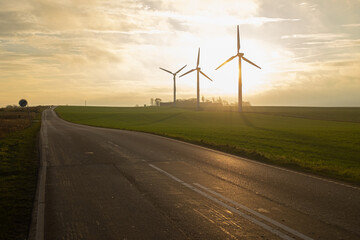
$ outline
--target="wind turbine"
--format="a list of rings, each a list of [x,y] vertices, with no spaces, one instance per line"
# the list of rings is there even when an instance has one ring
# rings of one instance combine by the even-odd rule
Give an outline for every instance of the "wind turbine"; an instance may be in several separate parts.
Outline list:
[[[213,80],[209,78],[206,74],[202,72],[200,66],[199,68],[200,54],[200,47],[198,50],[198,55],[196,68],[193,69],[179,76],[180,77],[181,77],[196,70],[197,72],[197,110],[201,109],[200,108],[200,96],[199,79],[199,75],[200,73],[211,81],[213,81]]]
[[[170,71],[163,68],[159,67],[160,69],[169,73],[173,75],[174,89],[173,88],[174,94],[173,93],[174,102],[174,106],[176,106],[176,74],[177,74],[183,69],[188,65],[183,66],[181,69],[180,69],[174,73]]]
[[[218,67],[215,70],[219,69],[221,67],[235,58],[238,57],[239,76],[238,80],[239,84],[238,89],[238,111],[241,112],[242,112],[242,82],[241,65],[241,61],[242,59],[260,69],[262,68],[260,67],[246,58],[244,57],[244,53],[240,53],[240,40],[239,29],[239,25],[237,25],[237,54],[231,57],[223,63]]]

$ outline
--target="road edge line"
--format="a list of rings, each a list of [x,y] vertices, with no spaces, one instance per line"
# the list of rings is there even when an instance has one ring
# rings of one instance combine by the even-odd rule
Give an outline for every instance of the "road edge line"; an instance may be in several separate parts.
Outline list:
[[[237,214],[241,217],[264,229],[281,238],[285,240],[293,240],[295,239],[291,237],[285,233],[281,232],[274,228],[270,226],[239,210],[231,206],[212,196],[185,182],[169,173],[158,167],[152,164],[148,164],[148,165],[156,170],[161,173],[176,181],[186,187],[214,202],[231,211]]]
[[[233,200],[222,195],[221,194],[198,183],[194,183],[192,184],[196,186],[228,202],[239,208],[240,208],[249,213],[273,225],[282,229],[287,232],[292,234],[295,236],[305,240],[313,240],[313,239],[279,222],[264,215]]]
[[[44,225],[45,205],[45,186],[46,180],[47,158],[47,152],[48,146],[47,131],[45,128],[45,123],[46,119],[45,114],[46,109],[43,113],[40,134],[40,164],[39,179],[37,189],[37,210],[35,230],[35,240],[44,240]]]

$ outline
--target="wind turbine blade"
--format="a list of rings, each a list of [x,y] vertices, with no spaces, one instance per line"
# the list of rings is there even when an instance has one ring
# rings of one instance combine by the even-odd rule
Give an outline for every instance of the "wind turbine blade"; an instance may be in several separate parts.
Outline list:
[[[188,65],[186,65],[184,66],[176,72],[174,73],[177,74],[178,73]]]
[[[260,67],[254,63],[244,57],[242,57],[244,60],[258,68],[261,69],[261,67]]]
[[[238,54],[240,50],[240,38],[239,29],[239,25],[237,25],[237,50]]]
[[[198,52],[197,65],[197,69],[199,65],[200,52],[200,48],[199,47]]]
[[[181,77],[196,70],[197,69],[193,69],[179,76],[180,77]]]
[[[168,70],[167,70],[163,68],[159,67],[160,69],[167,72],[171,74],[174,74]]]
[[[238,56],[236,55],[231,57],[223,63],[218,67],[214,70],[217,70],[218,69],[230,61],[236,57]]]
[[[200,70],[200,73],[211,81],[214,81],[211,79]]]

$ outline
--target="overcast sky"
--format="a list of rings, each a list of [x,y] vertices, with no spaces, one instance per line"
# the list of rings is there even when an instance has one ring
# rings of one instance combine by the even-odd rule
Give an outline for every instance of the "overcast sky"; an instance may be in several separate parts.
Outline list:
[[[219,96],[235,103],[237,97],[237,66],[236,60],[215,71],[222,62],[236,53],[236,25],[240,24],[241,48],[247,58],[263,68],[259,69],[243,62],[243,90],[244,100],[250,101],[252,105],[340,106],[360,106],[360,0],[223,0],[153,0],[132,1],[116,0],[0,0],[0,106],[15,104],[22,98],[26,98],[30,105],[49,104],[83,105],[86,99],[89,105],[135,106],[150,103],[150,98],[158,97],[165,101],[172,101],[172,75],[158,69],[160,66],[174,72],[186,64],[184,72],[195,67],[198,47],[201,48],[200,67],[214,82],[200,78],[201,94],[207,99]],[[192,73],[177,80],[178,98],[196,98],[196,74]]]

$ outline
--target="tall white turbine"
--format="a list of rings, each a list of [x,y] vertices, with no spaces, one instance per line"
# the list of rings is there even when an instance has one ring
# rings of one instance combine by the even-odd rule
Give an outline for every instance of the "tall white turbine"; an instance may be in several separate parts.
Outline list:
[[[186,65],[184,66],[180,69],[174,73],[170,71],[163,68],[159,67],[160,69],[169,73],[173,75],[173,85],[174,83],[173,89],[174,93],[173,94],[174,101],[173,99],[174,103],[174,106],[176,106],[176,74],[177,74],[183,69],[188,65]]]
[[[242,112],[242,82],[241,65],[241,61],[242,59],[260,69],[262,68],[260,67],[246,58],[244,57],[244,53],[240,53],[240,40],[239,29],[239,25],[237,25],[237,54],[231,57],[223,63],[218,67],[215,70],[219,69],[221,67],[235,58],[238,57],[239,76],[238,81],[239,85],[238,86],[238,111],[241,112]]]
[[[209,78],[206,74],[202,72],[200,66],[199,68],[200,54],[200,47],[198,50],[198,55],[196,68],[193,69],[179,76],[180,77],[181,77],[196,70],[197,72],[197,110],[200,110],[200,94],[199,77],[200,73],[211,81],[213,81],[213,80]]]

